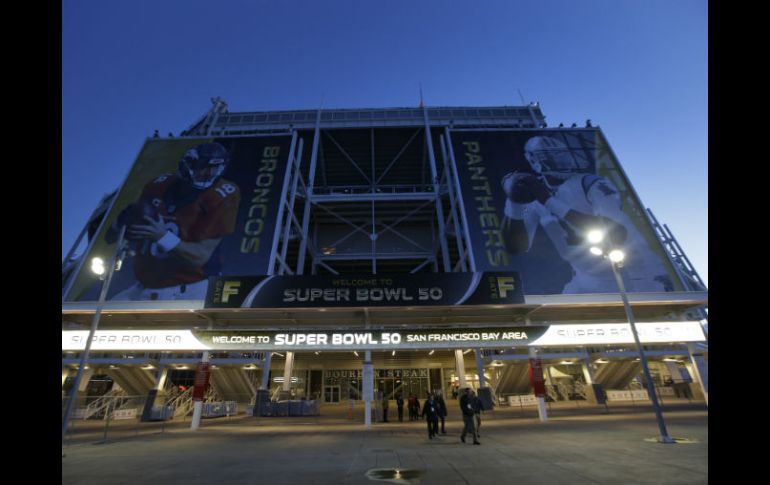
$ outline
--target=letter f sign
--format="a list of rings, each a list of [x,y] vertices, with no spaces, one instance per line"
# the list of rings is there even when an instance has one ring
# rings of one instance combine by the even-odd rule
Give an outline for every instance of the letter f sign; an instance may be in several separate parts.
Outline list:
[[[513,283],[514,281],[513,277],[497,277],[497,281],[499,292],[501,298],[507,298],[507,291],[509,290],[513,291],[515,288]]]
[[[239,292],[239,287],[241,283],[240,281],[225,281],[222,294],[222,303],[228,303],[230,295],[237,295]]]

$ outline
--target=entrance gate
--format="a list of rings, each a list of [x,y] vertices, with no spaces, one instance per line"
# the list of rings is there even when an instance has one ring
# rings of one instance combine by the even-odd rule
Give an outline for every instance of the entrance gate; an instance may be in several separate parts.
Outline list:
[[[330,403],[338,403],[340,400],[340,386],[324,386],[324,398],[325,402]]]

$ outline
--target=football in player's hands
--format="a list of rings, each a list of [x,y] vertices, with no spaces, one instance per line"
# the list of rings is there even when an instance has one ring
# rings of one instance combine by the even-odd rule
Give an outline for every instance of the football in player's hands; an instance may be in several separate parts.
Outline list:
[[[502,182],[502,185],[507,197],[517,203],[529,203],[535,200],[544,203],[551,197],[552,193],[541,177],[530,173],[512,172],[505,176]]]

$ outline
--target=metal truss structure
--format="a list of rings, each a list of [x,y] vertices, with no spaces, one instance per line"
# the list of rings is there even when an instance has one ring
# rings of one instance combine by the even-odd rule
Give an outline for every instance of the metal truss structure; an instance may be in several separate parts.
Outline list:
[[[276,112],[230,113],[221,98],[214,98],[211,110],[184,132],[182,136],[236,136],[291,132],[296,136],[284,189],[271,274],[364,274],[471,271],[473,267],[463,209],[457,198],[459,188],[448,128],[545,128],[544,117],[536,103],[521,107],[466,108],[461,107],[377,109],[315,110]]]
[[[185,137],[218,137],[278,134],[293,134],[289,164],[282,189],[282,198],[268,274],[366,274],[475,271],[466,217],[458,196],[460,189],[449,129],[541,129],[547,126],[539,105],[488,107],[421,107],[366,109],[329,109],[230,113],[226,102],[216,96],[210,110],[180,134]],[[667,227],[662,228],[648,208],[650,221],[686,287],[693,291],[703,291],[705,286]],[[71,276],[75,261],[74,252],[84,235],[92,236],[116,192],[102,199],[63,264],[63,282]]]

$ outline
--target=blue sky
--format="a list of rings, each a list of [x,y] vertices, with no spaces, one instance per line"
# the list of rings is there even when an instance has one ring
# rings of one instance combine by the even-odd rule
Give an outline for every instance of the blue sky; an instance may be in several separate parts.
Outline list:
[[[62,3],[62,258],[67,253],[101,196],[121,185],[144,140],[155,129],[177,135],[209,109],[211,96],[223,96],[231,111],[250,111],[317,108],[323,96],[325,106],[336,108],[418,106],[420,82],[427,105],[521,105],[520,91],[526,101],[539,101],[550,127],[589,119],[602,128],[641,199],[671,229],[702,278],[708,283],[708,140],[708,5],[706,0],[572,1],[356,1],[130,1],[68,0]]]

